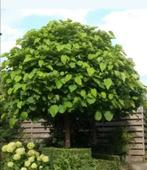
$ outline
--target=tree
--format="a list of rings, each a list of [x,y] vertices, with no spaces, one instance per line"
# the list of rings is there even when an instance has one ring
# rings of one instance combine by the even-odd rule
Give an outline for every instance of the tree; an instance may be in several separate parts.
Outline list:
[[[143,97],[142,97],[145,89],[139,80],[138,74],[134,69],[134,64],[132,60],[126,57],[126,55],[120,45],[113,45],[111,40],[115,38],[112,32],[106,32],[96,28],[68,20],[66,21],[51,21],[45,26],[38,30],[32,30],[26,33],[22,39],[17,40],[16,47],[12,48],[9,53],[3,54],[8,59],[3,62],[2,70],[1,72],[2,84],[5,94],[4,112],[2,118],[9,117],[11,128],[19,120],[24,120],[28,118],[44,118],[46,119],[63,114],[65,129],[65,146],[70,148],[70,114],[73,113],[76,115],[82,113],[89,113],[98,121],[105,119],[110,122],[116,114],[127,114],[136,109],[141,104]]]

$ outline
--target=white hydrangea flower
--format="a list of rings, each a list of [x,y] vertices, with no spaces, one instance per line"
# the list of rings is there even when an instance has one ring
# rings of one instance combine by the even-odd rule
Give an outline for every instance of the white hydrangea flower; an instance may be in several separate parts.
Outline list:
[[[39,169],[43,169],[43,166],[39,166]]]
[[[47,156],[43,156],[42,159],[42,161],[46,163],[47,162],[49,162],[49,157]]]
[[[29,150],[27,154],[30,156],[34,156],[36,151],[34,150]]]
[[[31,163],[29,160],[27,161],[25,161],[24,165],[26,166],[24,167],[29,167]]]
[[[1,152],[7,152],[7,149],[8,145],[4,145],[1,150],[3,151]]]
[[[10,142],[7,146],[7,152],[12,153],[16,148],[15,142]]]
[[[21,147],[22,145],[23,144],[19,141],[17,141],[15,142],[16,146],[17,147]]]
[[[8,162],[7,165],[8,167],[12,168],[14,165],[14,163],[12,162]]]
[[[21,147],[23,148],[20,148],[16,149],[16,153],[21,155],[25,154],[25,148]]]
[[[13,156],[14,161],[15,160],[20,160],[21,156],[22,155],[16,154]]]
[[[31,162],[32,162],[36,159],[34,158],[36,157],[32,156],[27,159]]]
[[[35,146],[36,145],[32,142],[29,142],[27,145],[28,150],[29,149],[33,149]]]
[[[37,164],[36,163],[32,163],[31,168],[33,169],[37,169]]]

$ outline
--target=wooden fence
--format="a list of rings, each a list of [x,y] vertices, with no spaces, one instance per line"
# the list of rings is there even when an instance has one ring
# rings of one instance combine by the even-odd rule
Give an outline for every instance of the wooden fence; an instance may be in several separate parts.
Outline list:
[[[143,113],[139,113],[126,117],[120,119],[120,120],[109,122],[101,123],[97,123],[96,128],[97,126],[97,136],[98,140],[97,141],[98,145],[108,146],[111,142],[109,136],[109,134],[111,134],[117,129],[121,127],[122,129],[122,127],[126,128],[129,133],[131,137],[131,141],[129,142],[128,161],[144,161],[145,157],[145,144],[144,122],[144,118]]]
[[[124,127],[128,129],[126,130],[131,134],[132,138],[132,139],[129,144],[129,148],[128,157],[129,161],[144,161],[145,159],[145,150],[147,150],[147,123],[146,119],[145,119],[142,111],[139,112],[130,116],[121,118],[119,120],[115,120],[111,122],[97,123],[96,124],[97,140],[97,144],[99,145],[103,145],[104,147],[110,143],[111,142],[109,139],[109,134],[112,134],[114,130],[120,127]],[[24,138],[27,139],[34,139],[38,141],[43,140],[41,139],[46,139],[50,137],[50,128],[48,125],[45,129],[44,125],[44,121],[42,120],[38,121],[40,122],[34,123],[31,121],[26,121],[22,123],[22,127],[24,128]]]

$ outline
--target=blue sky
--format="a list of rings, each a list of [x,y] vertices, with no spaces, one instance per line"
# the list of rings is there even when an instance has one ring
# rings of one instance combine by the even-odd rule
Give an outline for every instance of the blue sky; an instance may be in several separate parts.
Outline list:
[[[90,0],[76,0],[72,1],[66,0],[27,0],[23,1],[19,0],[2,0],[2,12],[1,21],[2,25],[1,28],[3,35],[1,39],[1,53],[8,51],[12,48],[15,44],[16,39],[21,37],[25,32],[33,28],[39,28],[44,25],[48,23],[48,21],[55,19],[65,19],[70,18],[73,20],[86,24],[97,26],[102,29],[107,30],[112,30],[116,36],[116,42],[122,45],[128,57],[133,58],[136,65],[136,69],[139,73],[143,82],[147,85],[147,52],[146,48],[147,44],[147,24],[146,20],[147,16],[147,0]]]

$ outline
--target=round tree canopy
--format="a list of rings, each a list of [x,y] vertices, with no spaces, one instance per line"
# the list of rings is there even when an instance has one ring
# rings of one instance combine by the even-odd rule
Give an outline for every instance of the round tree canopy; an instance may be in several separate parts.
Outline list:
[[[10,125],[13,126],[17,120],[23,120],[31,117],[36,118],[45,118],[49,116],[55,117],[59,114],[74,112],[79,113],[83,112],[92,114],[96,120],[107,119],[109,122],[115,114],[129,113],[131,111],[135,110],[141,103],[144,90],[144,86],[140,83],[138,74],[134,68],[134,64],[131,59],[127,58],[120,45],[113,45],[112,40],[114,36],[112,32],[106,32],[98,29],[98,28],[85,25],[69,20],[66,21],[51,21],[45,26],[38,30],[32,30],[26,33],[22,39],[17,40],[17,45],[8,53],[3,55],[8,59],[2,65],[1,75],[3,90],[5,93],[5,102],[4,107],[5,113],[3,113],[2,118],[9,117],[10,119]]]

